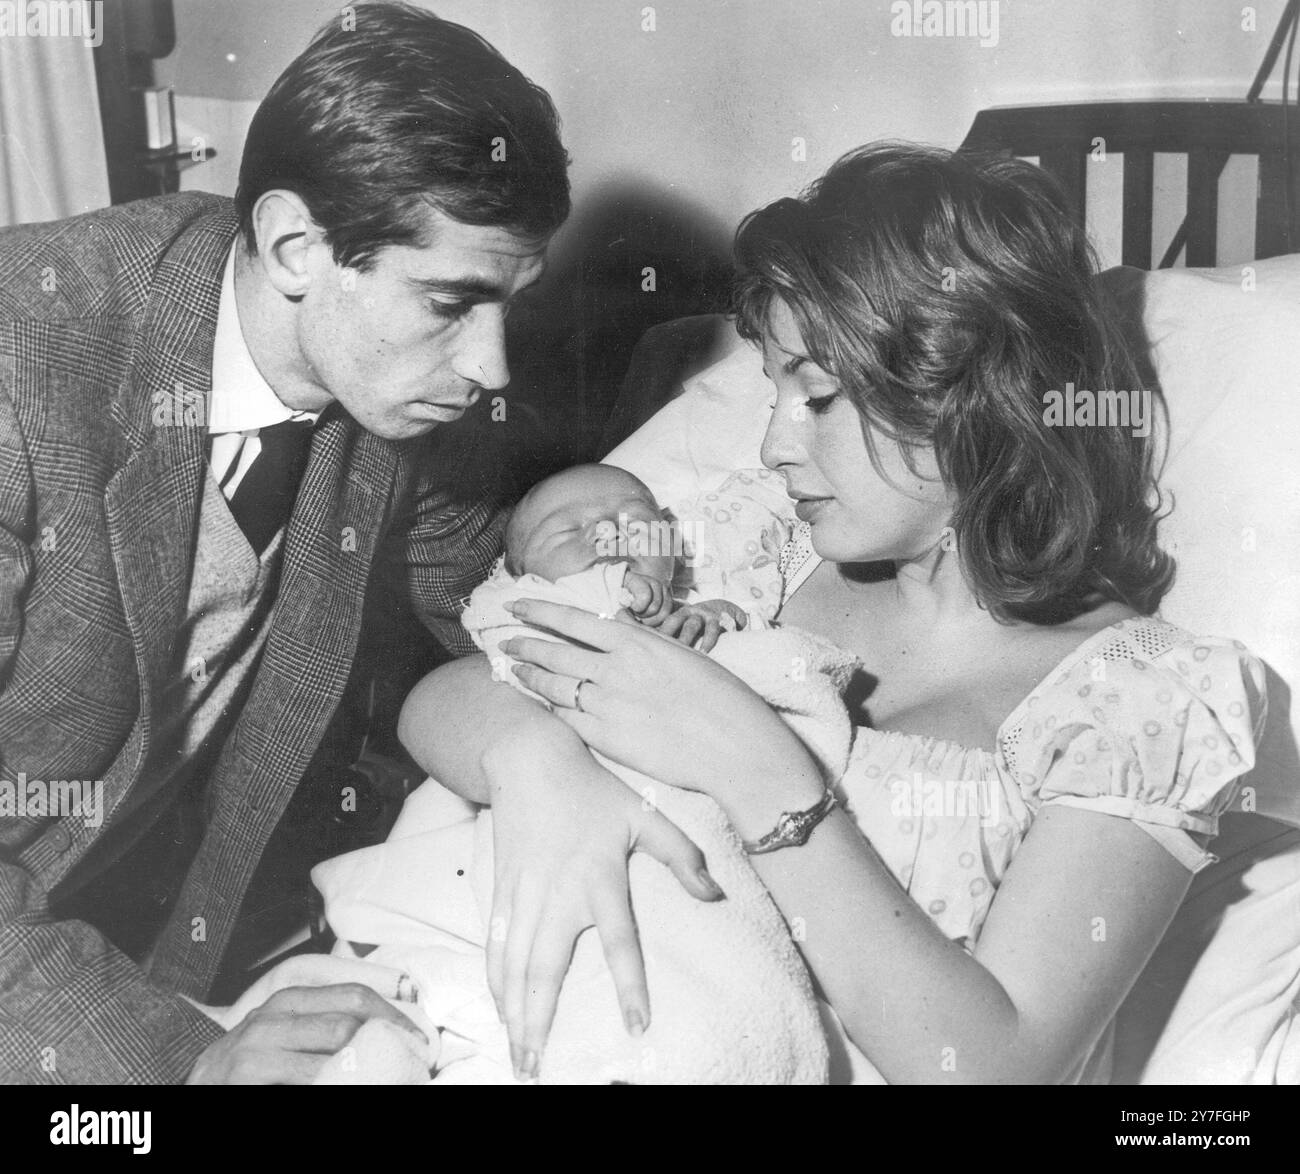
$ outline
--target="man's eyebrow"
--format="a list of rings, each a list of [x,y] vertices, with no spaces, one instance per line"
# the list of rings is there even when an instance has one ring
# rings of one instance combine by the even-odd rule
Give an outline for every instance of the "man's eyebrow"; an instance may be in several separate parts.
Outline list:
[[[484,300],[504,300],[505,290],[500,286],[489,281],[473,278],[412,278],[413,283],[428,291],[470,297],[477,297]]]
[[[536,277],[512,295],[501,285],[482,279],[470,277],[462,278],[415,277],[410,280],[425,291],[486,300],[505,300],[535,286],[541,281],[543,273],[539,273]]]

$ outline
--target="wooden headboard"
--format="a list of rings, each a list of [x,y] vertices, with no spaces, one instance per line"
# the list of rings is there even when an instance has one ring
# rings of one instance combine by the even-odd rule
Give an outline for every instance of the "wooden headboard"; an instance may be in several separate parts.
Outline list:
[[[961,146],[1038,158],[1039,164],[1056,176],[1073,200],[1075,214],[1082,224],[1086,213],[1088,162],[1101,138],[1106,153],[1123,155],[1121,263],[1139,269],[1152,269],[1156,154],[1187,155],[1187,216],[1183,228],[1165,248],[1160,267],[1171,267],[1186,244],[1186,265],[1209,268],[1217,264],[1219,176],[1230,155],[1253,154],[1260,160],[1256,212],[1255,259],[1293,251],[1300,243],[1295,217],[1288,215],[1283,110],[1279,103],[1236,101],[1155,101],[1086,103],[992,108],[979,113]],[[714,314],[680,319],[651,328],[638,343],[598,450],[606,453],[681,391],[682,382],[737,342],[725,318]],[[1300,113],[1292,112],[1290,132],[1300,131]],[[1113,281],[1123,281],[1123,274],[1116,270]],[[1290,166],[1300,175],[1294,156]]]
[[[1163,253],[1161,267],[1171,266],[1186,243],[1186,265],[1213,267],[1217,262],[1217,223],[1220,175],[1230,155],[1256,155],[1260,161],[1256,213],[1255,258],[1260,259],[1292,251],[1300,244],[1294,207],[1288,209],[1287,168],[1292,170],[1294,192],[1300,171],[1295,151],[1288,162],[1285,131],[1296,134],[1300,113],[1290,111],[1290,127],[1281,103],[1234,101],[1153,101],[1081,103],[994,108],[979,112],[962,148],[1005,151],[1018,156],[1033,156],[1066,187],[1081,223],[1085,214],[1087,165],[1100,140],[1104,152],[1123,154],[1122,264],[1151,269],[1155,155],[1161,153],[1187,155],[1187,211],[1184,227]]]

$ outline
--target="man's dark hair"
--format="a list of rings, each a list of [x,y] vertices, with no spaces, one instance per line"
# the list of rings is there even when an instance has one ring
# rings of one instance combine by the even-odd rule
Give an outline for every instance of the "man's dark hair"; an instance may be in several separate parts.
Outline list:
[[[366,270],[385,246],[422,243],[423,210],[430,206],[462,223],[503,228],[525,238],[544,239],[563,223],[569,211],[568,159],[560,140],[558,118],[551,99],[473,31],[408,4],[359,4],[325,25],[278,79],[256,113],[245,144],[236,201],[241,229],[250,251],[256,244],[251,212],[267,190],[288,189],[301,197],[325,235],[337,263]]]

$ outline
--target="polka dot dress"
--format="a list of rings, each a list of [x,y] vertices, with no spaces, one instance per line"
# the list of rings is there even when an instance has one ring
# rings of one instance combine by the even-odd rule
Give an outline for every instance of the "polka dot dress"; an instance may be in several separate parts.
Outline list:
[[[1193,872],[1215,860],[1203,845],[1217,833],[1219,815],[1240,803],[1240,778],[1253,766],[1256,732],[1265,711],[1262,665],[1237,641],[1196,637],[1162,621],[1138,617],[1102,630],[1077,648],[1006,720],[991,751],[898,732],[859,729],[842,788],[851,814],[894,875],[946,935],[973,949],[997,888],[1038,812],[1051,802],[1129,819]]]
[[[746,611],[755,626],[765,626],[775,616],[783,601],[784,581],[779,568],[779,557],[791,534],[790,501],[784,490],[784,479],[765,468],[733,472],[717,489],[704,494],[681,510],[679,519],[687,549],[684,585],[692,599],[726,599]]]

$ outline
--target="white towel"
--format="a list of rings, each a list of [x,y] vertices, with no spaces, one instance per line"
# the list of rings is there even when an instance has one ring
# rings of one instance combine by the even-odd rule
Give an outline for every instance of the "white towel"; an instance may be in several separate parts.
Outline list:
[[[622,588],[629,565],[625,563],[599,564],[584,571],[552,582],[533,574],[514,576],[504,569],[504,559],[499,559],[487,580],[475,588],[462,615],[462,623],[479,648],[488,656],[496,679],[510,683],[524,693],[546,704],[545,699],[523,686],[510,670],[518,662],[499,650],[500,643],[515,636],[530,636],[557,641],[558,637],[523,623],[506,609],[506,605],[527,598],[536,598],[578,608],[610,619],[632,599]]]

